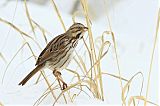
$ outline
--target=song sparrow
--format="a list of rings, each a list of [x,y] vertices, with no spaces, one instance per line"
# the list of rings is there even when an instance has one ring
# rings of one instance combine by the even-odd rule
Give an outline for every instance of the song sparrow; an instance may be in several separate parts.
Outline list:
[[[23,86],[31,77],[39,71],[45,68],[48,68],[53,71],[54,76],[55,76],[60,84],[61,81],[63,85],[62,89],[68,88],[67,87],[67,85],[62,79],[60,71],[66,67],[67,67],[69,63],[72,58],[72,55],[74,50],[77,45],[79,40],[83,37],[84,33],[89,29],[82,24],[80,23],[74,23],[66,32],[56,37],[48,43],[44,50],[41,52],[36,63],[36,68],[27,75],[27,76],[18,84]]]

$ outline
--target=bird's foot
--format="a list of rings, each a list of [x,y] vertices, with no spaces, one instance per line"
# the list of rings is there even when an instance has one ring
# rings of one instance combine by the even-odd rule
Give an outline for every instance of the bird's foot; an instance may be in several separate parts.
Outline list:
[[[64,81],[63,84],[62,90],[64,90],[68,87],[66,83]]]
[[[67,88],[67,84],[63,80],[61,76],[61,72],[57,71],[57,70],[53,71],[54,76],[56,77],[58,81],[62,91],[63,90]],[[61,86],[61,83],[64,84]],[[62,82],[60,83],[60,82]]]

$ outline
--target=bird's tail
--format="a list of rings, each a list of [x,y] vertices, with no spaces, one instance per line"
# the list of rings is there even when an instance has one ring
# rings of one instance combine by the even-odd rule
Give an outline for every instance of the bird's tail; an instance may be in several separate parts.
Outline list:
[[[34,75],[41,69],[42,69],[44,65],[42,64],[43,65],[38,65],[35,69],[28,74],[18,85],[22,85],[22,86]]]

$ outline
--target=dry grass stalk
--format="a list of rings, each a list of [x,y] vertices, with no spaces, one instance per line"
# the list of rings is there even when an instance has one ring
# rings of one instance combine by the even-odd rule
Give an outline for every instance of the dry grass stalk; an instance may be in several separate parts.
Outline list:
[[[142,92],[144,80],[143,73],[141,72],[137,72],[134,76],[133,75],[129,81],[128,79],[128,82],[124,85],[123,90],[124,95],[126,92],[126,97],[122,96],[122,100],[126,103],[126,99],[129,92],[129,90],[131,83],[136,76],[141,75],[142,77],[142,82],[141,86],[140,95],[140,97]],[[139,104],[139,100],[138,102],[137,106]],[[135,105],[135,102],[134,103]]]
[[[13,60],[20,51],[27,43],[24,43],[20,48],[19,50],[18,48],[18,50],[13,57],[9,62],[4,72],[2,79],[2,84],[3,84],[6,73],[9,66]]]
[[[41,48],[37,41],[35,40],[33,39],[35,38],[33,38],[28,34],[18,28],[18,27],[11,23],[1,18],[0,17],[0,22],[2,22],[10,26],[22,35],[23,35],[32,40],[39,48],[40,50]]]
[[[54,0],[51,0],[51,2],[58,16],[58,18],[60,21],[63,27],[64,31],[66,31],[66,27],[65,26],[62,18],[58,9]]]
[[[52,34],[47,31],[36,22],[32,19],[32,21],[40,30],[41,31],[44,38],[46,45],[48,42],[48,41],[45,33],[49,33],[50,36]]]
[[[5,106],[1,103],[0,101],[0,106]]]
[[[123,86],[122,83],[121,74],[119,62],[118,57],[117,50],[117,46],[114,33],[113,34],[112,30],[109,19],[108,14],[107,17],[109,23],[110,31],[107,31],[103,33],[110,34],[111,34],[113,43],[114,44],[114,48],[116,59],[116,60],[118,71],[120,78],[120,85],[122,92],[122,98],[123,98],[124,98]],[[124,99],[122,99],[122,101],[123,105],[126,106],[126,104],[124,100]]]
[[[39,79],[42,75],[44,79],[48,87],[42,95],[35,103],[34,105],[40,105],[41,102],[51,93],[55,101],[54,104],[63,96],[64,99],[67,104],[66,96],[63,95],[67,92],[71,102],[74,102],[75,98],[83,92],[84,93],[90,97],[88,93],[82,89],[85,87],[93,94],[93,97],[95,97],[99,99],[104,100],[104,94],[103,90],[104,90],[103,86],[102,75],[106,75],[119,79],[121,88],[122,90],[122,95],[121,100],[122,98],[123,105],[126,105],[126,98],[129,91],[129,88],[133,79],[134,78],[139,74],[143,76],[141,72],[136,73],[131,79],[127,79],[121,76],[121,74],[119,62],[117,53],[117,49],[115,37],[114,33],[112,31],[108,14],[107,13],[107,17],[109,24],[110,31],[105,31],[100,38],[100,42],[101,42],[98,53],[96,53],[95,48],[95,41],[94,43],[91,27],[91,22],[88,13],[88,4],[86,0],[81,0],[81,3],[88,28],[89,28],[89,47],[83,37],[83,42],[88,54],[90,61],[90,67],[86,66],[82,56],[77,53],[76,54],[76,58],[74,58],[75,62],[82,72],[84,76],[82,76],[73,69],[65,69],[69,72],[73,73],[73,77],[71,81],[71,85],[60,93],[57,98],[55,95],[53,91],[59,89],[58,85],[57,84],[56,86],[54,81],[51,85],[49,82],[43,70],[38,78],[37,82],[40,82]],[[107,54],[111,44],[109,41],[104,40],[104,36],[105,34],[109,34],[112,36],[112,40],[114,45],[114,49],[115,53],[117,66],[119,75],[116,75],[105,72],[102,71],[101,66],[101,61],[106,55]],[[21,30],[13,24],[1,18],[0,17],[0,21],[10,26],[18,32],[20,33],[24,41],[24,43],[16,53],[13,57],[8,64],[3,77],[5,76],[6,71],[13,60],[25,45],[27,45],[27,46],[31,52],[32,56],[36,59],[36,57],[32,48],[25,38],[26,37],[30,39],[41,49],[37,41],[28,34]],[[129,104],[130,106],[133,101],[134,106],[136,104],[135,99],[142,100],[146,103],[150,103],[157,106],[157,104],[147,100],[147,96],[149,84],[150,76],[152,65],[154,53],[156,42],[158,32],[159,24],[159,18],[160,16],[158,15],[156,36],[155,38],[151,61],[147,87],[146,98],[144,98],[141,94],[143,85],[143,81],[142,80],[141,92],[140,90],[140,95],[136,96],[131,96],[128,102],[128,106]],[[31,28],[33,33],[35,34],[35,28],[38,27],[42,33],[43,36],[46,43],[47,43],[47,38],[45,34],[47,31],[36,22],[31,19],[27,5],[26,0],[24,1],[27,17]],[[64,30],[66,31],[66,29],[63,21],[59,11],[54,1],[55,0],[50,0],[53,5],[55,10]],[[73,94],[69,91],[72,89],[78,89],[80,93],[71,95]],[[72,16],[73,22],[75,22],[75,18],[78,12]],[[73,84],[72,85],[72,81],[75,79],[73,78],[77,78],[77,82]],[[124,88],[122,85],[122,81],[126,81],[125,82]],[[105,47],[108,47],[107,50],[104,50]],[[3,55],[0,55],[0,56],[3,60]]]
[[[147,88],[146,92],[146,96],[145,99],[146,97],[145,102],[145,106],[147,105],[147,101],[146,101],[148,97],[149,88],[150,82],[150,78],[153,64],[154,55],[157,41],[158,37],[158,33],[160,21],[160,9],[159,7],[158,12],[157,20],[156,33],[154,39],[154,40],[153,44],[154,42],[153,47],[151,57],[150,65],[148,77]]]
[[[26,0],[24,0],[25,9],[27,17],[28,20],[33,33],[34,33],[35,38],[36,38],[35,33],[34,26],[33,26],[31,18],[29,12],[27,5],[27,4]]]
[[[11,22],[12,24],[14,21],[17,8],[18,0],[16,0],[16,6],[15,7],[13,16]],[[5,45],[9,35],[11,30],[11,26],[8,31],[5,39],[5,43],[2,45],[2,49],[5,48]]]
[[[5,63],[6,65],[7,63],[7,61],[3,54],[0,52],[0,57]]]
[[[88,29],[89,28],[88,32],[89,38],[90,49],[92,49],[90,51],[92,60],[91,61],[90,60],[91,64],[95,63],[96,60],[97,62],[97,58],[95,50],[93,38],[92,33],[90,22],[90,19],[88,13],[88,5],[86,4],[88,4],[86,0],[81,0],[81,3],[85,17],[87,25]],[[103,91],[99,90],[96,92],[98,92],[97,95],[98,93],[97,98],[101,98],[103,101],[103,93],[102,95]],[[95,64],[93,68],[94,68],[94,76],[96,76],[98,72],[97,73],[98,68]],[[98,83],[99,81],[102,82],[100,81],[102,80],[96,80],[95,83],[96,81],[97,89],[99,89],[99,87],[102,88],[102,86],[100,82],[100,86],[99,84]],[[91,76],[90,74],[91,78],[93,77],[92,74],[93,75],[91,70]],[[101,91],[101,96],[100,94]]]
[[[41,50],[41,47],[39,45],[38,42],[35,40],[30,36],[24,32],[20,30],[19,28],[12,24],[13,24],[1,18],[0,18],[0,21],[12,27],[13,29],[15,29],[17,32],[19,32],[20,34],[25,36],[31,39],[32,41],[34,41]],[[23,48],[24,45],[27,44],[33,55],[35,57],[35,60],[36,60],[36,56],[34,55],[34,52],[32,51],[30,44],[28,42],[26,42],[25,38],[23,36],[22,37],[25,40],[25,44],[22,45],[22,47],[18,51],[15,56],[11,60],[7,66],[6,70],[5,71],[2,79],[2,84],[4,80],[4,79],[6,72],[11,62],[13,61],[13,59],[14,59],[18,52]],[[46,79],[45,81],[47,81],[47,78],[44,77]],[[56,97],[53,95],[54,98]],[[49,84],[49,83],[46,83]],[[50,86],[50,85],[47,85]],[[53,93],[54,94],[54,93]]]
[[[132,106],[131,105],[133,101],[134,106],[136,106],[135,103],[135,99],[141,100],[145,102],[143,103],[147,102],[148,103],[156,106],[160,106],[159,105],[147,100],[145,97],[141,96],[131,96],[128,102],[128,106]],[[145,105],[146,104],[144,104],[144,105]]]

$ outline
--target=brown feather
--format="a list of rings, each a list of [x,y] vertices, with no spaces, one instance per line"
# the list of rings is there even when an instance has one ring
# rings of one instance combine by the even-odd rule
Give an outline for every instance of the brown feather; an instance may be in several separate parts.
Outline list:
[[[58,41],[59,43],[62,39],[62,38],[66,37],[64,35],[66,34],[62,34],[56,37],[50,41],[42,52],[41,52],[35,65],[39,65],[43,63],[48,59],[49,59],[48,56],[49,58],[52,54],[52,50],[53,51],[55,52],[58,48],[58,45],[56,45]]]
[[[53,56],[54,55],[58,54],[60,52],[58,51],[65,47],[65,45],[64,47],[65,43],[63,43],[67,38],[67,36],[63,36],[65,35],[63,34],[61,35],[60,35],[55,38],[50,42],[49,43],[44,50],[43,50],[38,58],[37,63],[36,61],[36,65],[44,64],[47,60],[50,60]]]
[[[22,86],[34,75],[41,69],[42,69],[44,65],[42,64],[43,65],[38,65],[35,69],[28,74],[18,85],[22,85]]]

